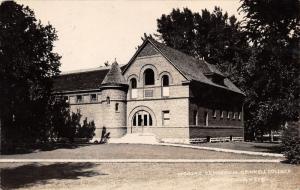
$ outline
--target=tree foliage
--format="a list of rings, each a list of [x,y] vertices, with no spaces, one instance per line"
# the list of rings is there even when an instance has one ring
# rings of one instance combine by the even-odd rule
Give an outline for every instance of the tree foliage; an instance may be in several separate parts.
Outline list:
[[[259,131],[262,135],[265,131],[278,130],[285,122],[297,119],[297,99],[299,99],[299,72],[299,46],[300,28],[299,21],[300,17],[299,6],[299,1],[295,0],[286,0],[288,1],[274,0],[263,1],[257,0],[243,0],[240,10],[246,15],[243,21],[243,29],[248,38],[253,50],[249,60],[248,67],[244,68],[244,72],[242,76],[248,81],[243,85],[247,95],[246,106],[248,116],[247,121],[247,126],[253,129],[253,131]]]
[[[229,76],[234,81],[238,80],[237,73],[241,70],[240,66],[240,62],[244,61],[248,54],[247,49],[248,45],[243,33],[240,30],[239,23],[234,15],[228,16],[227,12],[224,13],[220,7],[215,7],[213,11],[211,12],[206,9],[202,10],[201,14],[192,12],[188,8],[184,8],[182,12],[180,9],[173,9],[169,15],[162,15],[157,21],[159,36],[165,44],[186,53],[199,59],[203,58],[210,63],[218,66],[220,70]]]
[[[2,124],[2,141],[18,141],[22,143],[31,142],[38,140],[46,140],[49,131],[45,124],[47,120],[49,106],[51,99],[52,77],[59,74],[60,58],[58,54],[53,52],[53,42],[58,39],[55,30],[50,24],[43,26],[41,22],[36,20],[34,13],[28,8],[11,1],[5,1],[0,4],[0,109],[0,117]]]
[[[284,129],[282,137],[282,143],[284,154],[286,157],[288,162],[292,164],[300,164],[300,123],[295,122],[291,122],[287,127],[287,128]]]

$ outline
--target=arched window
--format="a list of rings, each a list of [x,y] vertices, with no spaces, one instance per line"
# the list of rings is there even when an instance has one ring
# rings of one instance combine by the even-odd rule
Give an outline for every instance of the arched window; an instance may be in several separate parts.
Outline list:
[[[110,97],[108,95],[106,99],[107,104],[110,104]]]
[[[169,76],[167,75],[163,75],[162,78],[162,86],[165,86],[163,87],[168,86],[169,86]]]
[[[131,89],[136,89],[137,87],[137,80],[134,78],[133,77],[130,81],[130,85]]]
[[[144,73],[144,85],[154,85],[155,83],[154,71],[151,69],[146,69]]]
[[[169,76],[167,75],[163,75],[161,79],[162,83],[162,96],[165,97],[169,96]]]
[[[146,111],[139,111],[134,114],[132,122],[133,126],[151,126],[153,125],[152,116]]]
[[[137,80],[135,78],[131,78],[133,79],[130,79],[130,83],[131,93],[131,98],[137,98],[138,93],[137,92],[137,88],[136,90],[137,86]]]

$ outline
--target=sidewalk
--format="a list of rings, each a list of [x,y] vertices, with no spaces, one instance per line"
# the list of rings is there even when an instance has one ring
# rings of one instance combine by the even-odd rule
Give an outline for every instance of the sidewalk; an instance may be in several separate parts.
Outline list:
[[[268,156],[280,158],[284,158],[284,156],[283,154],[271,153],[258,152],[250,151],[237,150],[229,149],[218,148],[208,147],[204,147],[192,145],[179,144],[165,143],[161,143],[157,144],[153,144],[153,145],[157,145],[170,146],[177,147],[190,148],[195,149],[208,150],[222,152],[232,153],[241,154],[253,155],[260,156]]]
[[[283,160],[279,159],[0,159],[0,163],[30,163],[34,162],[45,163],[67,163],[71,162],[76,163],[279,163]]]

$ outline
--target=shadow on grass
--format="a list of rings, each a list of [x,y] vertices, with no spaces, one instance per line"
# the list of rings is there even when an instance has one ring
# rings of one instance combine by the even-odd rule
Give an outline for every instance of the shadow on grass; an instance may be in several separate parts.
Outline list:
[[[80,177],[91,177],[97,175],[108,175],[108,174],[101,173],[90,170],[97,164],[91,163],[57,163],[48,165],[34,164],[30,164],[13,168],[5,169],[1,169],[1,178],[0,189],[12,189],[31,186],[38,184],[47,184],[48,180],[54,179],[58,180],[73,179],[73,180],[80,179]]]
[[[38,151],[50,151],[58,149],[73,149],[77,148],[91,145],[92,144],[87,144],[69,143],[51,143],[47,144],[43,144],[31,145],[26,145],[15,147],[12,149],[2,149],[1,155],[8,155],[23,154],[27,154]]]

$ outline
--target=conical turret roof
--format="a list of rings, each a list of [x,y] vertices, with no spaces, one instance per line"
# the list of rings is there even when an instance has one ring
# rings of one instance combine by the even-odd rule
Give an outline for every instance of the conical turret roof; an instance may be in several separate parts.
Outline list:
[[[122,72],[117,62],[115,61],[111,66],[111,68],[107,74],[106,75],[104,79],[101,84],[104,85],[128,85],[127,82],[122,74]]]

